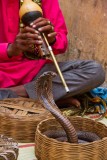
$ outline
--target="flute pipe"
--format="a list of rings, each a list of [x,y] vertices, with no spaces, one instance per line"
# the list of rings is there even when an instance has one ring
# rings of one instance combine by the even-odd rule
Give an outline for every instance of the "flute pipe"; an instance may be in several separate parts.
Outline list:
[[[69,92],[69,89],[63,76],[58,65],[54,55],[52,51],[51,51],[49,46],[50,53],[52,57],[54,63],[58,72],[63,84],[65,88],[66,92]]]
[[[0,144],[0,147],[8,146],[6,147],[10,146],[9,147],[11,146],[12,147],[16,145],[8,144]]]
[[[53,52],[52,49],[52,48],[49,44],[46,37],[45,36],[43,32],[42,34],[43,36],[47,45],[51,55],[54,63],[58,72],[63,84],[67,93],[68,91],[69,93],[69,89],[63,76],[58,64],[55,57]]]

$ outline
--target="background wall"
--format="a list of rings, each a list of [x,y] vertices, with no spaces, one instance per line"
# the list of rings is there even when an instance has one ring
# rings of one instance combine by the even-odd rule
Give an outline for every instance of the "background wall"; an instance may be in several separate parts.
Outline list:
[[[106,71],[107,69],[107,0],[63,0],[59,0],[61,9],[62,9],[64,15],[68,30],[68,32],[69,46],[66,54],[59,56],[59,60],[74,59],[91,59],[96,60],[102,63],[102,64]]]

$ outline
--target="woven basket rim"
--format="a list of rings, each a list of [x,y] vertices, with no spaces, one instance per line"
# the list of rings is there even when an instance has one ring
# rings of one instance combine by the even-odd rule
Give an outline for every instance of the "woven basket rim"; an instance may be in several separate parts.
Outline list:
[[[99,136],[100,136],[101,140],[93,141],[95,142],[79,143],[75,143],[63,142],[56,140],[52,138],[48,138],[47,136],[43,134],[44,132],[50,130],[51,128],[57,130],[57,131],[63,128],[58,124],[58,122],[55,118],[51,118],[46,120],[44,120],[38,124],[38,127],[40,126],[40,130],[38,130],[39,128],[37,128],[35,138],[36,143],[35,146],[35,154],[38,159],[43,160],[47,159],[52,160],[59,160],[59,159],[63,160],[67,159],[82,160],[106,160],[107,158],[107,139],[106,135],[107,131],[107,127],[105,128],[101,127],[101,125],[105,127],[105,125],[100,122],[97,122],[90,119],[86,118],[78,117],[70,117],[71,121],[71,123],[75,126],[73,127],[77,129],[75,130],[91,131],[95,133]],[[43,126],[42,123],[43,121],[47,121],[47,123],[44,122]],[[93,123],[89,122],[90,121],[91,121],[95,122],[94,126]],[[80,119],[82,118],[83,119],[80,124]],[[87,120],[88,120],[89,124],[87,126]],[[54,120],[50,122],[49,120],[53,120],[52,119]],[[96,123],[98,124],[97,126]],[[76,119],[78,118],[78,120]],[[41,126],[39,125],[41,124]]]
[[[42,120],[37,126],[36,133],[40,134],[40,136],[45,138],[47,140],[45,141],[50,141],[58,144],[62,144],[76,146],[86,146],[91,144],[95,145],[94,144],[100,143],[99,142],[107,140],[107,137],[104,137],[99,140],[91,142],[77,144],[66,142],[62,142],[55,140],[57,139],[47,137],[47,136],[41,133],[40,129],[39,129],[41,125],[45,122],[47,122],[51,120],[53,120],[58,121],[54,118],[47,118],[49,119]],[[81,116],[72,116],[71,119],[73,118],[76,119],[77,118],[78,119],[82,119],[92,121],[97,124],[101,124],[103,126],[101,127],[107,128],[107,126],[104,124],[100,122],[92,120],[92,119],[80,117]],[[36,138],[36,135],[35,136]]]

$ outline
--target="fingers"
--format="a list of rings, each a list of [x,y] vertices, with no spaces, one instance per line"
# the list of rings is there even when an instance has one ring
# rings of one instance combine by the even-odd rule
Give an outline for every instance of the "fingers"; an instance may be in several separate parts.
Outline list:
[[[27,40],[32,39],[37,40],[41,40],[41,36],[37,34],[33,34],[28,32],[28,33],[19,34],[17,37],[17,39]]]
[[[51,29],[54,33],[54,26],[51,25]]]
[[[22,29],[21,29],[20,33],[16,36],[15,42],[14,42],[16,47],[18,48],[16,49],[23,51],[21,52],[25,51],[29,51],[33,49],[31,48],[35,49],[35,46],[38,45],[42,45],[43,42],[41,37],[39,33],[39,32],[34,29],[30,27],[26,27]]]
[[[26,33],[31,32],[29,33],[36,34],[34,33],[38,34],[39,32],[33,28],[32,28],[28,26],[25,27],[20,29],[22,30],[19,32],[24,33]]]
[[[43,26],[50,25],[49,22],[50,21],[45,18],[41,17],[37,19],[32,23],[31,22],[31,26],[36,29],[41,28]]]
[[[56,37],[57,33],[55,32],[53,32],[49,34],[48,33],[47,37]]]
[[[17,35],[16,39],[16,43],[18,41],[19,44],[19,40],[22,44],[26,45],[25,44],[29,45],[30,44],[42,44],[42,39],[39,33],[39,32],[34,29],[30,27],[25,27],[25,28],[21,30],[21,32]]]
[[[30,51],[35,49],[35,46],[40,45],[42,45],[43,42],[41,40],[37,40],[30,38],[26,38],[28,39],[16,39],[15,44],[18,46],[16,47],[23,51]]]
[[[48,25],[44,26],[38,29],[38,31],[48,33],[54,32],[54,27],[51,25]]]
[[[20,40],[18,44],[17,42],[17,49],[18,47],[21,51],[22,49],[22,52],[27,51],[34,51],[35,49],[35,41],[30,40],[29,42],[28,40],[28,44],[26,40],[26,43],[24,40]],[[16,43],[16,42],[15,41],[15,43]]]
[[[54,30],[54,27],[49,20],[42,17],[41,17],[37,19],[29,26],[27,26],[21,29],[20,33],[17,35],[15,43],[16,43],[19,49],[23,49],[21,50],[24,51],[31,50],[33,45],[33,49],[36,47],[34,46],[41,45],[43,44],[43,40],[40,33],[41,32],[45,33],[46,36],[49,43],[53,42],[54,40],[55,42],[55,38],[57,34]]]
[[[31,26],[35,29],[36,29],[40,32],[48,33],[53,32],[54,32],[54,28],[52,24],[49,20],[42,17],[39,18],[32,23]]]

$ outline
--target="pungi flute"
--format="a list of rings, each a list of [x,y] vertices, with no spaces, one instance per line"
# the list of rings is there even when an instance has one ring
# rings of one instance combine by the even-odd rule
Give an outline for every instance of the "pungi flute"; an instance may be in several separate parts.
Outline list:
[[[36,3],[35,3],[31,0],[24,0],[24,1],[21,7],[20,6],[20,10],[19,12],[20,18],[22,21],[24,25],[29,25],[35,20],[38,18],[43,16],[42,10],[40,6]],[[60,77],[64,87],[65,87],[66,92],[69,92],[69,89],[63,76],[58,64],[56,59],[52,50],[52,48],[49,44],[47,39],[44,33],[41,33],[41,37],[42,35],[44,42],[45,40],[44,44],[45,48],[48,48],[48,52],[49,52],[53,60],[55,66]],[[42,52],[40,49],[40,48],[39,46],[39,51]],[[44,57],[44,52],[41,56],[43,55]]]

